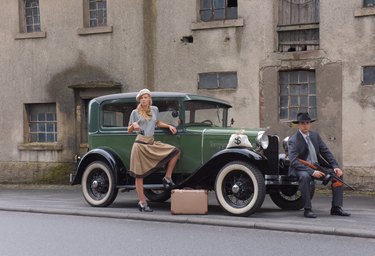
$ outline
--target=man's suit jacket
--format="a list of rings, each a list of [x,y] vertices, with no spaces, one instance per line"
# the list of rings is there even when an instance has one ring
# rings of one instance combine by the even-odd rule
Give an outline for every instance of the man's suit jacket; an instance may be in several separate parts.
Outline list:
[[[289,175],[296,176],[296,172],[304,171],[309,173],[311,175],[313,174],[314,170],[300,163],[297,159],[307,160],[309,153],[308,145],[301,133],[298,131],[290,137],[288,141],[288,150],[290,162]],[[331,168],[338,168],[339,166],[333,155],[323,141],[318,133],[313,131],[309,131],[309,136],[317,154],[318,163],[324,166],[327,166],[327,161]]]

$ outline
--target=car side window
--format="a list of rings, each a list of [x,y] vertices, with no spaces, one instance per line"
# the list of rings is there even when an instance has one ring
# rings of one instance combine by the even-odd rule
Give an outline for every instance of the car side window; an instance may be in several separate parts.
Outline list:
[[[177,100],[165,100],[153,99],[153,105],[157,106],[159,110],[159,120],[165,123],[170,124],[176,127],[180,125],[181,122],[179,110],[179,104]]]
[[[127,127],[128,125],[130,115],[132,111],[132,110],[136,108],[136,104],[134,103],[120,102],[113,101],[115,102],[107,102],[103,104],[102,109],[102,127],[116,127],[120,128]]]

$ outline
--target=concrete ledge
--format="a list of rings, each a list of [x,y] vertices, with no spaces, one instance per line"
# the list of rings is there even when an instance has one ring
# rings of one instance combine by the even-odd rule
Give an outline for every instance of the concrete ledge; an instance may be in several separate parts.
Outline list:
[[[149,221],[180,223],[219,226],[241,228],[279,231],[329,235],[354,237],[375,239],[375,231],[354,229],[337,228],[320,226],[314,226],[300,225],[296,226],[288,224],[284,224],[267,222],[256,222],[247,220],[245,221],[235,220],[209,219],[208,217],[200,218],[188,215],[181,216],[169,215],[171,216],[140,213],[141,214],[131,213],[118,213],[78,210],[34,208],[20,207],[0,207],[0,211],[27,212],[31,213],[48,214],[63,215],[78,216],[95,217],[110,218]]]
[[[30,39],[46,38],[46,36],[47,36],[45,31],[41,31],[43,32],[40,32],[18,33],[15,38],[15,40]]]
[[[374,16],[375,16],[375,7],[365,7],[361,8],[357,8],[354,13],[354,16],[357,17]]]
[[[191,30],[197,30],[210,29],[221,28],[236,27],[240,27],[244,26],[244,21],[242,18],[238,18],[240,19],[226,20],[211,21],[205,22],[196,22],[191,24]]]
[[[77,29],[77,33],[80,35],[88,35],[95,34],[112,33],[113,31],[113,26],[100,26],[98,27],[87,27],[79,28]]]

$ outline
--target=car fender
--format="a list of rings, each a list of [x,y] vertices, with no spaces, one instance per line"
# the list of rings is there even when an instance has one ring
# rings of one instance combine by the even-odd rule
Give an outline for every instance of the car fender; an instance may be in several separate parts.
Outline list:
[[[119,157],[108,148],[98,148],[91,150],[84,155],[78,162],[76,170],[75,175],[70,185],[75,185],[81,183],[82,176],[84,171],[88,165],[95,161],[102,161],[106,163],[110,168],[113,173],[115,178],[116,184],[119,184],[119,173],[125,169],[123,164]]]
[[[231,148],[229,149],[224,149],[216,153],[205,163],[197,170],[190,176],[179,185],[179,187],[190,187],[205,186],[212,187],[218,173],[224,165],[232,161],[242,161],[253,164],[255,166],[264,174],[267,167],[267,162],[265,156],[250,149],[244,148]]]

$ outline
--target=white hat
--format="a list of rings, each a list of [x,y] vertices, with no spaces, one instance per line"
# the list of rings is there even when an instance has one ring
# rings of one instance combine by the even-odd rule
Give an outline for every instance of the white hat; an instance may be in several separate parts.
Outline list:
[[[151,95],[151,93],[149,89],[143,89],[141,90],[140,90],[136,97],[136,100],[139,101],[139,99],[142,95],[147,94]]]

